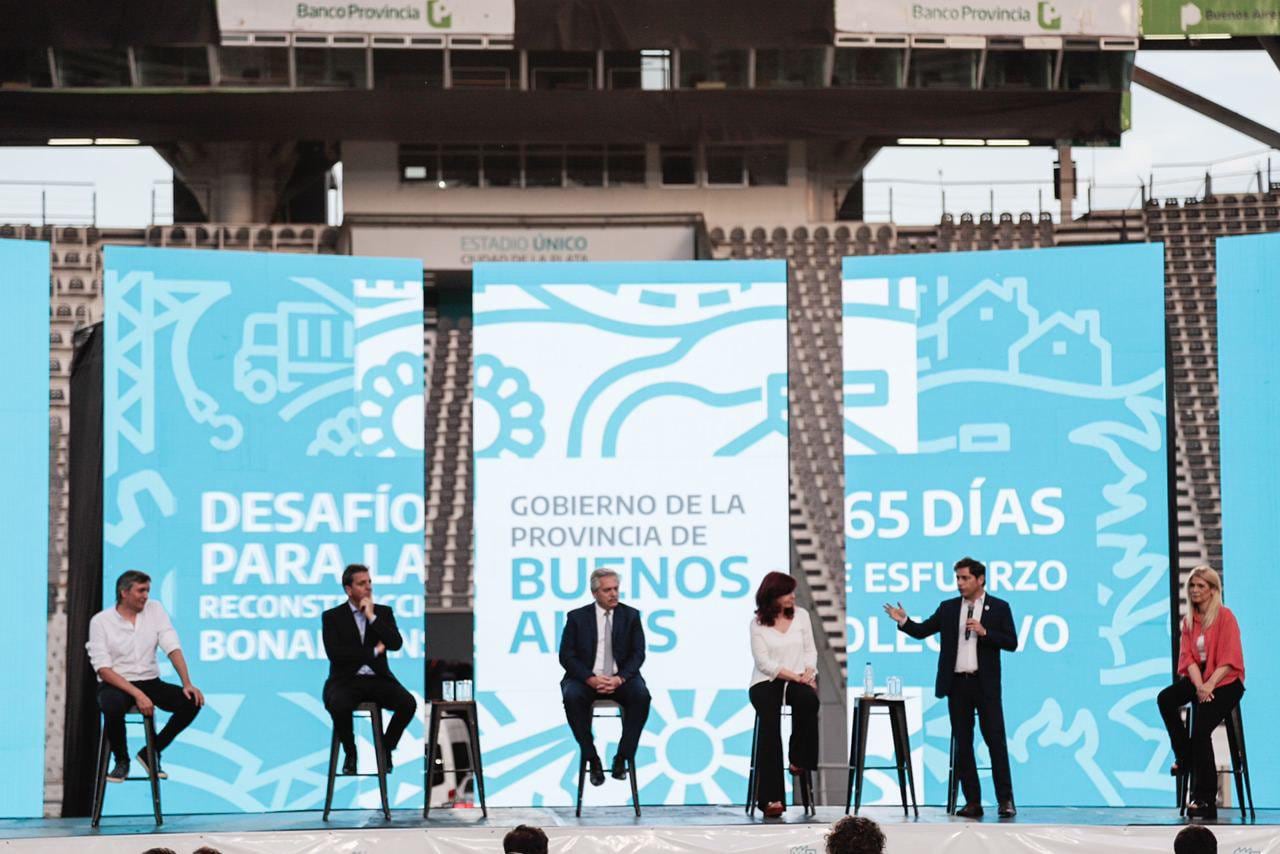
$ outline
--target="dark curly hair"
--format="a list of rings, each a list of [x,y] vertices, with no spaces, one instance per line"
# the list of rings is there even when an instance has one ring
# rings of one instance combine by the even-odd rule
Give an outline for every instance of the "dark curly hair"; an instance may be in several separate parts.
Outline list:
[[[826,837],[826,854],[882,854],[886,844],[885,836],[875,821],[861,816],[845,816],[834,824]]]
[[[1174,854],[1216,854],[1218,846],[1216,837],[1209,828],[1199,825],[1189,825],[1181,830],[1174,839]]]
[[[773,571],[768,573],[762,580],[756,594],[756,618],[758,623],[765,626],[773,626],[781,612],[781,607],[776,600],[793,592],[797,585],[796,581],[792,576],[785,573]]]
[[[537,827],[521,824],[507,833],[503,840],[503,849],[506,854],[547,854],[549,841],[547,836],[543,830]]]

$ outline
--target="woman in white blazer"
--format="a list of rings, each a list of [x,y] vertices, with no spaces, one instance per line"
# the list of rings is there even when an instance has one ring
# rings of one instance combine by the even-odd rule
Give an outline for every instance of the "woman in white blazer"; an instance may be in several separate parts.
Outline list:
[[[759,719],[756,765],[757,785],[757,804],[766,818],[779,818],[785,810],[781,736],[781,708],[784,703],[791,707],[792,725],[789,754],[789,769],[793,775],[816,769],[818,758],[818,719],[819,701],[816,690],[817,653],[809,613],[795,606],[796,579],[785,573],[769,572],[756,592],[756,610],[750,624],[750,638],[754,664],[749,695]]]

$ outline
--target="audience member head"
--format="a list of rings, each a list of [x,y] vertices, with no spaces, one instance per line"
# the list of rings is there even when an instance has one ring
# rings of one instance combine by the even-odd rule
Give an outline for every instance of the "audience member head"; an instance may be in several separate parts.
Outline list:
[[[193,854],[222,854],[221,850],[208,846],[202,846],[194,850]]]
[[[178,854],[173,849],[165,847],[153,847],[145,850],[142,854]]]
[[[767,573],[760,583],[755,596],[757,607],[755,611],[758,624],[765,626],[773,626],[780,614],[784,614],[789,618],[794,617],[794,592],[798,582],[793,577],[785,573],[775,571]]]
[[[1181,830],[1174,839],[1174,854],[1217,854],[1217,839],[1210,829],[1202,825],[1189,825]]]
[[[503,848],[504,854],[548,854],[548,837],[540,828],[522,824],[509,831],[503,839]]]
[[[826,837],[825,854],[883,854],[886,842],[885,836],[875,821],[861,816],[845,816],[834,824]]]

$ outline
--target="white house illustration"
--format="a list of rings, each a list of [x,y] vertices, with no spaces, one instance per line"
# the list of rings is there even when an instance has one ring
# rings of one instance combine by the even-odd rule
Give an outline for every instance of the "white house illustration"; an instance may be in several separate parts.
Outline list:
[[[1039,312],[1028,303],[1027,280],[1021,277],[1010,277],[999,282],[989,279],[984,280],[941,309],[934,328],[922,329],[922,338],[936,337],[936,363],[946,362],[945,368],[1005,370],[1008,348],[1039,324]]]
[[[1109,343],[1101,334],[1100,313],[1096,310],[1078,311],[1073,317],[1059,311],[1035,327],[1008,350],[1008,365],[1010,373],[1030,375],[1110,388],[1112,381],[1111,349]]]

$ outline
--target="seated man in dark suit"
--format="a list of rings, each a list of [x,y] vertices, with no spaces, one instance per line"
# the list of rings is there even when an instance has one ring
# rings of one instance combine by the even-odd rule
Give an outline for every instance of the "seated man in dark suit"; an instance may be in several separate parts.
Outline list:
[[[390,672],[386,652],[400,650],[403,644],[391,607],[373,604],[370,571],[363,565],[351,564],[343,572],[343,588],[349,600],[322,614],[323,641],[331,669],[323,690],[323,699],[344,752],[343,775],[352,775],[357,771],[355,738],[353,732],[352,713],[362,702],[373,702],[393,713],[384,735],[385,767],[389,772],[392,768],[391,755],[416,711],[417,701]]]
[[[614,570],[597,568],[590,576],[590,588],[596,602],[568,612],[559,651],[559,660],[566,671],[561,686],[567,720],[577,742],[588,760],[592,785],[599,786],[604,783],[604,772],[592,737],[592,704],[597,700],[613,700],[621,706],[624,720],[621,738],[611,769],[613,778],[626,779],[626,760],[634,761],[635,752],[649,713],[650,695],[639,672],[645,658],[645,641],[640,612],[619,602],[620,578]]]

